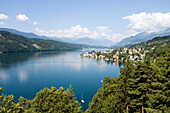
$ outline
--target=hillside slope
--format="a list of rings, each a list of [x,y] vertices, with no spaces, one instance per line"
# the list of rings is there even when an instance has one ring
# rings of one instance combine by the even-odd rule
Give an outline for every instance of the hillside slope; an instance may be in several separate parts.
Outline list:
[[[64,37],[60,38],[56,37],[52,37],[40,36],[33,33],[23,32],[15,29],[5,28],[0,28],[0,31],[7,31],[15,34],[25,36],[23,37],[33,38],[44,39],[49,40],[53,40],[67,43],[78,44],[84,44],[92,46],[110,46],[114,44],[114,42],[112,42],[112,41],[105,38],[104,37],[100,39],[94,39],[86,37],[78,38],[72,37],[74,38],[68,38]]]
[[[143,42],[145,42],[154,38],[155,37],[162,36],[166,36],[170,35],[170,29],[166,29],[166,30],[160,32],[146,33],[147,32],[140,33],[134,36],[128,37],[117,43],[112,46],[123,47],[124,46],[137,44]]]
[[[170,34],[169,36],[157,37],[156,37],[151,40],[146,41],[148,42],[144,42],[134,45],[130,46],[130,48],[131,48],[139,46],[141,47],[149,50],[155,46],[158,47],[164,47],[162,46],[167,45],[167,48],[170,48]]]
[[[44,36],[40,36],[33,33],[29,33],[16,30],[17,29],[4,28],[0,28],[0,31],[6,31],[19,35],[21,35],[28,38],[33,38],[46,39],[50,39],[48,37]]]
[[[83,47],[89,47],[86,45],[80,45],[65,43],[57,41],[50,40],[46,40],[33,38],[29,38],[19,35],[14,34],[6,31],[0,31],[0,51],[3,52],[18,52],[29,51],[33,51],[50,50],[64,50],[79,49]]]

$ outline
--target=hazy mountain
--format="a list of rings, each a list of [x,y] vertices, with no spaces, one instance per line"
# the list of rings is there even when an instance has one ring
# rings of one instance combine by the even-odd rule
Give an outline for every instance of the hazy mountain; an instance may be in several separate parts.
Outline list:
[[[44,36],[40,36],[33,33],[22,32],[14,29],[4,28],[0,28],[0,31],[7,31],[15,34],[24,36],[29,38],[33,38],[46,39],[50,39],[48,37]]]
[[[24,36],[29,38],[33,38],[46,39],[59,41],[68,43],[79,44],[84,44],[94,46],[110,46],[114,44],[115,43],[109,40],[104,38],[98,39],[92,39],[87,37],[76,39],[78,38],[68,38],[62,37],[64,38],[52,37],[40,36],[33,33],[28,33],[19,31],[14,29],[4,28],[0,28],[0,31],[7,31],[15,34]]]
[[[13,33],[6,31],[0,31],[0,52],[17,52],[34,51],[45,51],[43,50],[47,51],[62,50],[67,50],[80,49],[86,47],[90,47],[86,45],[74,44],[66,43],[58,41],[51,40],[47,40],[35,38],[28,38],[21,35],[17,35]]]
[[[147,32],[140,33],[134,36],[128,37],[119,42],[114,44],[113,46],[122,47],[123,46],[137,44],[141,42],[145,42],[154,38],[154,37],[161,36],[165,36],[170,35],[170,28],[163,31],[159,32],[145,33]]]
[[[64,42],[78,44],[84,44],[94,46],[110,46],[114,44],[115,43],[109,40],[104,38],[98,39],[93,39],[86,37],[83,38],[77,38],[79,39],[71,38],[57,38],[57,40]],[[53,39],[55,39],[54,37]]]

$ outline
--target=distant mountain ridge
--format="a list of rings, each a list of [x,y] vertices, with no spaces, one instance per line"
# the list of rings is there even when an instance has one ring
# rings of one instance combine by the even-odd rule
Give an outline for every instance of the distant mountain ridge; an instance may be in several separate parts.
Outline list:
[[[28,33],[19,31],[15,29],[4,28],[0,28],[0,31],[7,31],[15,34],[24,36],[30,38],[37,38],[41,39],[54,40],[68,43],[77,44],[83,44],[93,46],[110,46],[114,44],[115,43],[110,40],[104,38],[98,39],[94,39],[86,37],[78,38],[79,39],[75,38],[68,38],[62,37],[64,38],[52,37],[40,36],[33,33]]]
[[[40,39],[36,38],[28,38],[21,35],[17,35],[13,33],[6,31],[0,31],[0,53],[5,52],[19,52],[36,51],[44,51],[61,50],[68,50],[79,49],[88,47],[90,47],[86,45],[74,44],[66,43],[57,41],[49,40]]]
[[[24,36],[28,38],[33,38],[46,39],[50,39],[48,37],[44,36],[40,36],[33,33],[22,32],[14,29],[4,28],[0,28],[0,31],[7,31],[15,34]]]
[[[114,44],[115,43],[109,40],[104,38],[98,39],[94,39],[86,37],[82,37],[84,38],[73,39],[75,38],[63,38],[58,41],[60,41],[69,43],[78,44],[84,44],[92,46],[110,46]]]
[[[145,32],[137,34],[138,35],[128,37],[119,42],[114,44],[113,47],[115,46],[118,47],[123,47],[124,46],[137,44],[143,42],[145,42],[154,38],[155,37],[162,36],[166,36],[170,35],[170,28],[168,29],[167,29],[163,31],[157,32],[147,33]]]

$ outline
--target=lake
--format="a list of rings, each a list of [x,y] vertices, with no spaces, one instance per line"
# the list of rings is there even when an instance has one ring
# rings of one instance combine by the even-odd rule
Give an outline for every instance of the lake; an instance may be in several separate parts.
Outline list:
[[[16,102],[20,96],[22,96],[28,99],[33,99],[39,91],[45,87],[51,88],[53,86],[57,88],[62,86],[66,89],[69,88],[70,83],[72,86],[78,101],[80,102],[82,94],[85,102],[82,106],[85,111],[88,107],[89,102],[90,102],[97,91],[102,85],[101,81],[105,76],[118,77],[120,68],[124,66],[120,63],[113,63],[107,62],[103,60],[98,60],[90,58],[83,58],[79,56],[80,53],[90,51],[92,51],[88,49],[84,50],[68,51],[60,51],[38,52],[16,53],[10,53],[0,54],[0,87],[3,87],[3,93],[8,95],[13,94]],[[94,51],[100,51],[99,49]]]

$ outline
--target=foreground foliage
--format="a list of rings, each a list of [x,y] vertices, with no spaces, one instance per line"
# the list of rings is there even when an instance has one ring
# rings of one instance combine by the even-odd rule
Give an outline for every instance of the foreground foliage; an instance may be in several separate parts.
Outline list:
[[[106,77],[103,81],[103,85],[94,96],[91,103],[89,104],[89,108],[84,112],[89,113],[146,113],[170,113],[170,52],[165,45],[159,58],[150,58],[150,55],[146,56],[144,62],[139,62],[136,64],[132,64],[128,58],[123,68],[121,68],[119,77],[115,78]],[[28,100],[22,97],[19,98],[18,102],[14,101],[13,95],[7,95],[2,94],[2,88],[0,88],[0,113],[32,113],[36,112],[41,113],[82,113],[82,108],[77,100],[76,101],[75,95],[71,86],[66,91],[62,86],[58,89],[52,87],[51,89],[45,88],[39,92],[37,94],[35,98],[31,100]]]
[[[6,96],[2,94],[2,88],[0,88],[0,94],[1,92],[0,99],[0,112],[3,113],[12,113],[10,112],[17,113],[24,113],[22,112],[29,113],[50,113],[69,113],[67,112],[76,113],[81,113],[82,111],[80,104],[76,99],[74,96],[74,93],[72,87],[70,86],[71,87],[66,90],[65,91],[63,87],[60,87],[60,89],[57,89],[53,87],[51,89],[45,88],[39,92],[37,93],[36,97],[32,100],[28,100],[22,97],[19,98],[19,102],[15,102],[13,98],[13,95]]]
[[[86,113],[114,113],[112,112],[118,113],[127,112],[131,113],[135,112],[139,113],[143,112],[154,113],[169,113],[170,111],[170,51],[165,48],[164,48],[162,53],[160,57],[155,61],[157,62],[151,62],[154,60],[150,60],[150,56],[147,56],[144,62],[139,62],[137,65],[131,64],[128,58],[127,60],[124,67],[120,70],[121,74],[116,78],[105,77],[103,85],[103,87],[98,90],[97,94],[93,97],[92,101],[89,105],[89,107],[86,111]]]

